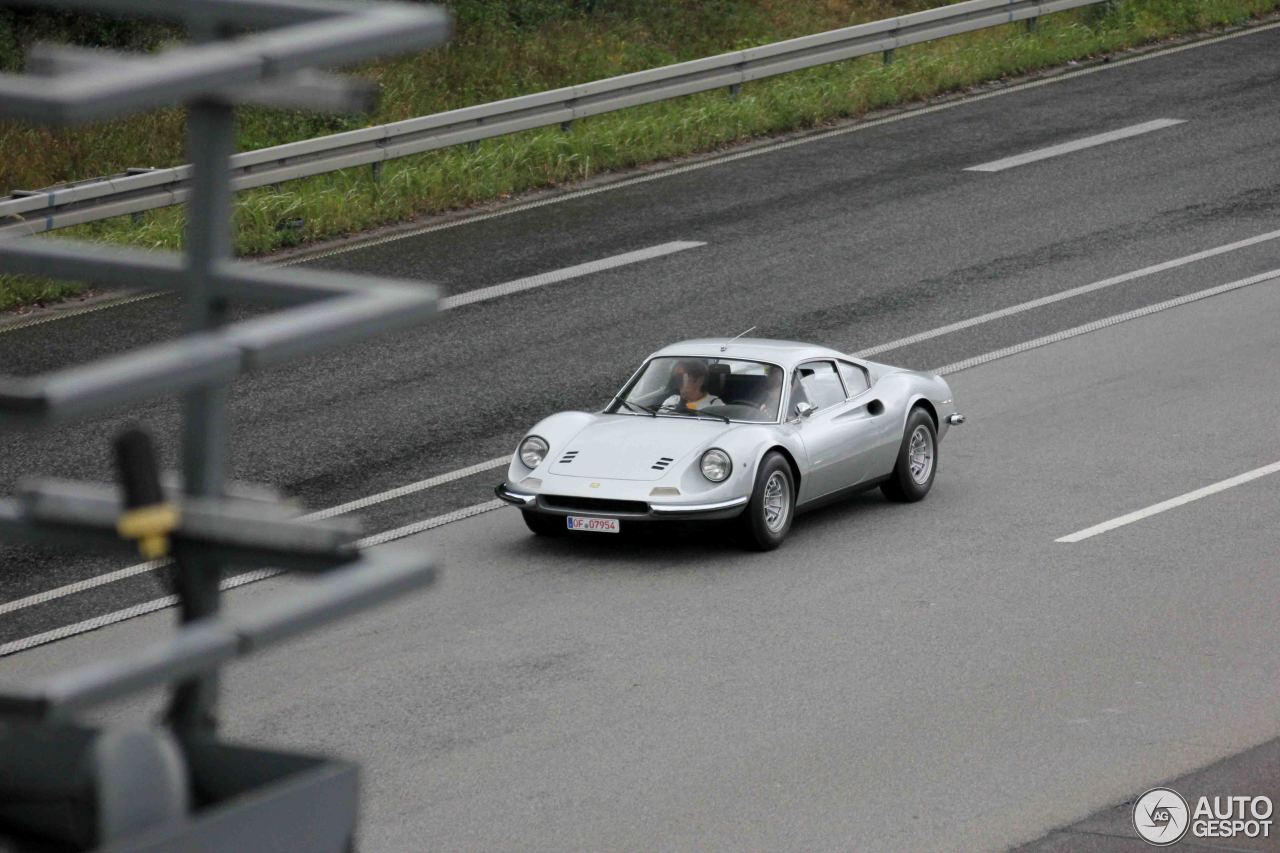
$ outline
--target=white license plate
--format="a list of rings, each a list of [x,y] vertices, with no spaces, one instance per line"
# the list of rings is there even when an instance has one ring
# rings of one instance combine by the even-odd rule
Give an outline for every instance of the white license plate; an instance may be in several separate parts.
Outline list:
[[[567,516],[566,521],[568,530],[610,533],[620,533],[620,523],[618,519],[593,517]]]

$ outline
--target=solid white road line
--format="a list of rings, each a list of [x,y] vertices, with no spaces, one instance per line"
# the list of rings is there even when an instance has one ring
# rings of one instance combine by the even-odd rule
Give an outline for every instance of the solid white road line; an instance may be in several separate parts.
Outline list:
[[[57,640],[91,631],[173,606],[178,603],[176,595],[166,595],[119,610],[0,645],[0,658]],[[484,503],[462,508],[446,514],[361,539],[357,544],[362,549],[403,538],[450,523],[496,509],[505,505],[502,501],[495,499]],[[225,579],[219,584],[222,591],[231,589],[281,574],[283,570],[273,569],[259,569]]]
[[[1233,477],[1142,509],[1056,539],[1059,543],[1074,543],[1195,501],[1276,472],[1280,470],[1279,461]]]
[[[326,509],[321,510],[299,517],[305,521],[326,519],[362,509],[375,504],[395,499],[507,465],[510,460],[510,456],[503,456],[432,477]],[[170,560],[162,559],[136,564],[0,604],[0,616],[146,573],[169,565]]]
[[[1238,241],[1205,250],[1039,298],[908,336],[853,353],[854,357],[865,357],[896,349],[1065,300],[1206,259],[1280,238],[1280,229]]]
[[[703,242],[689,241],[674,241],[663,244],[520,279],[447,297],[441,300],[440,310],[448,310],[480,302],[639,262],[707,245]]]
[[[506,455],[432,477],[323,510],[304,516],[304,520],[316,520],[329,518],[368,507],[375,504],[395,499],[487,471],[508,465],[512,456]]]
[[[1105,318],[981,355],[936,368],[931,371],[940,375],[950,374],[1006,357],[1024,352],[1162,311],[1263,282],[1280,280],[1280,269],[1275,269],[1261,274],[1203,290],[1131,311]]]
[[[966,171],[989,172],[996,172],[1125,139],[1174,126],[1186,122],[1180,119],[1158,119],[1151,121],[1059,144],[967,168]]]

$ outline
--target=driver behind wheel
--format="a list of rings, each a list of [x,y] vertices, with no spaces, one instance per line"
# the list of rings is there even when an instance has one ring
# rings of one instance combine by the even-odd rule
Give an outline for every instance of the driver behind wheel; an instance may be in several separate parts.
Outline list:
[[[783,379],[783,372],[780,368],[769,366],[766,370],[764,382],[754,396],[751,402],[768,420],[776,419],[780,402]]]
[[[664,400],[663,408],[687,409],[695,411],[711,405],[722,405],[720,398],[710,394],[705,390],[709,369],[707,363],[700,359],[682,359],[677,361],[672,370],[672,382],[679,391]]]

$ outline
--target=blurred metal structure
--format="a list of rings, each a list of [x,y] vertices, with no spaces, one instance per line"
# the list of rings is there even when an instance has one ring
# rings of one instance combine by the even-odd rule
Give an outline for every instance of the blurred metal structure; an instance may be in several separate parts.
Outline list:
[[[1030,25],[1041,16],[1078,7],[1104,4],[1110,0],[971,0],[934,9],[530,95],[238,154],[231,159],[229,173],[233,189],[243,190],[364,165],[374,166],[405,156],[542,127],[570,127],[573,120],[723,87],[736,97],[742,84],[816,66],[881,53],[888,63],[897,48],[972,31],[1024,21]],[[181,203],[193,192],[192,164],[172,168],[136,169],[122,175],[21,192],[0,201],[0,236],[30,234]],[[100,60],[90,51],[61,49],[36,49],[29,59],[41,67],[91,67]],[[72,98],[66,110],[72,115],[88,111],[88,106]],[[112,0],[111,7],[146,5]],[[333,97],[316,91],[315,98]],[[304,89],[318,88],[313,80]],[[208,0],[199,6],[216,5]]]
[[[35,377],[0,377],[0,428],[30,429],[162,394],[181,394],[183,406],[182,487],[164,487],[147,436],[131,431],[119,441],[123,488],[34,480],[0,503],[0,533],[96,547],[138,547],[153,557],[173,551],[182,626],[172,638],[118,660],[96,664],[31,685],[0,688],[0,841],[18,849],[243,850],[349,849],[355,822],[355,768],[339,762],[230,746],[215,739],[216,668],[232,659],[433,581],[434,569],[425,555],[389,549],[363,554],[355,548],[357,531],[346,524],[303,522],[292,508],[256,493],[227,489],[227,386],[238,373],[423,320],[437,311],[436,289],[415,283],[266,269],[232,260],[230,164],[235,103],[292,103],[345,109],[370,103],[368,86],[310,69],[440,44],[449,35],[449,16],[432,6],[309,0],[22,0],[22,4],[166,17],[183,22],[197,43],[145,57],[49,50],[42,68],[50,77],[0,75],[0,118],[66,126],[178,103],[188,112],[188,229],[185,254],[154,254],[59,241],[12,240],[0,244],[0,270],[179,291],[187,313],[187,334],[177,340]],[[228,565],[281,567],[319,576],[305,591],[248,613],[219,615],[221,570]],[[100,732],[74,724],[74,714],[94,704],[169,683],[175,686],[163,728],[140,732]],[[227,308],[233,298],[283,306],[277,313],[229,325]]]

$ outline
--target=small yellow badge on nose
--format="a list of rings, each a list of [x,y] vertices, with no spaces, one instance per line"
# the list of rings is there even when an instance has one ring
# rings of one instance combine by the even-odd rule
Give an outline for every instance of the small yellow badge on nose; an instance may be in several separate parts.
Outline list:
[[[591,483],[590,482],[590,487],[593,488],[599,488],[601,483],[595,482]]]

